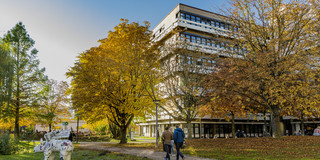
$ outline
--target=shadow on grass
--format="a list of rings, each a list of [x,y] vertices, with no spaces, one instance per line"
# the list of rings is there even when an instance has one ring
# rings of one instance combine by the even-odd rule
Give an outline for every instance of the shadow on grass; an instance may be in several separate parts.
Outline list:
[[[111,153],[107,151],[100,151],[86,150],[82,150],[76,149],[72,154],[72,160],[86,160],[90,159],[91,160],[103,160],[108,159],[127,160],[150,160],[146,158],[143,158],[127,155],[115,153]],[[26,154],[7,155],[0,156],[0,160],[43,160],[44,156],[43,157],[43,153],[24,153]],[[59,159],[59,153],[55,152],[55,159]]]

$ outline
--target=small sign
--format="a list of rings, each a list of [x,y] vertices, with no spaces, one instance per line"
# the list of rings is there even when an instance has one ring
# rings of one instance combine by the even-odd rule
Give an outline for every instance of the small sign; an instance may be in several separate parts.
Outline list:
[[[68,122],[62,122],[63,125],[68,125]]]

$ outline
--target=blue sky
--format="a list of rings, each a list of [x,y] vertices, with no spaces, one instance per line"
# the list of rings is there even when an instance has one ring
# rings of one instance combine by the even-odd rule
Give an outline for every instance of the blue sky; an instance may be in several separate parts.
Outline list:
[[[132,22],[137,22],[150,21],[152,30],[178,3],[181,3],[202,9],[218,13],[220,8],[224,8],[229,4],[224,0],[49,0],[0,0],[0,37],[4,34],[20,21],[22,21],[31,37],[35,40],[35,46],[39,51],[38,56],[40,60],[40,66],[46,68],[46,73],[50,79],[54,79],[60,81],[71,81],[64,76],[68,69],[73,65],[76,60],[78,55],[86,50],[98,45],[97,40],[107,37],[107,32],[120,23],[120,18],[125,18]]]

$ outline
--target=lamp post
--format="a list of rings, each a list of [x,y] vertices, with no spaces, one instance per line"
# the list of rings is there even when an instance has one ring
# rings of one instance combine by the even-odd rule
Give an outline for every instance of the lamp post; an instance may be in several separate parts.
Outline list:
[[[156,105],[156,147],[158,147],[158,135],[159,137],[158,132],[158,114],[157,109],[158,103],[161,101],[157,100],[154,100],[154,102]]]
[[[81,114],[82,113],[78,113],[76,114],[77,118],[77,130],[76,139],[76,143],[78,143],[78,139],[79,129],[79,117]]]

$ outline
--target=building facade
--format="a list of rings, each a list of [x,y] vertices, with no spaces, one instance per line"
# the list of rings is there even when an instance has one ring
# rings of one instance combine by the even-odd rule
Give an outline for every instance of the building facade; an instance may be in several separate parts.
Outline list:
[[[179,59],[185,59],[183,63],[193,64],[197,66],[201,66],[202,70],[198,70],[198,72],[210,72],[211,67],[213,67],[214,60],[207,58],[213,55],[220,57],[225,57],[225,50],[231,50],[241,52],[243,48],[238,48],[230,45],[228,41],[230,38],[228,32],[234,29],[225,16],[183,4],[178,4],[153,30],[153,41],[166,43],[176,41],[178,40],[186,42],[189,50],[196,49],[204,55],[202,56],[194,56],[191,54]],[[195,120],[191,122],[191,132],[192,138],[222,138],[231,136],[231,122],[223,118],[212,118],[208,116],[201,117],[197,116]],[[247,115],[246,118],[235,118],[235,128],[244,132],[247,137],[262,137],[264,129],[270,130],[270,116],[261,114],[256,115]],[[158,117],[159,133],[161,134],[166,126],[172,126],[179,124],[187,135],[186,121],[177,121],[160,109],[158,111],[159,115]],[[139,134],[142,136],[156,137],[156,118],[151,116],[144,122],[137,122],[139,129]],[[288,135],[293,134],[301,128],[298,120],[293,118],[283,118],[282,123],[283,133]],[[164,52],[161,55],[160,59],[166,57],[168,53]]]

